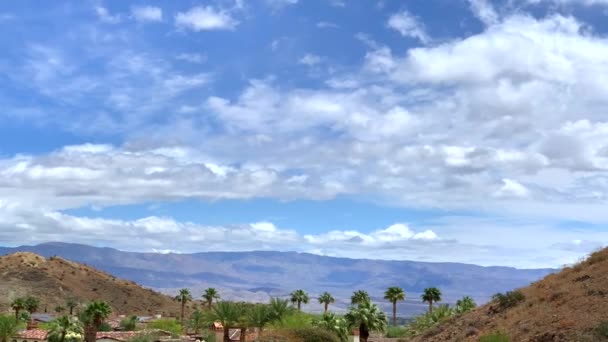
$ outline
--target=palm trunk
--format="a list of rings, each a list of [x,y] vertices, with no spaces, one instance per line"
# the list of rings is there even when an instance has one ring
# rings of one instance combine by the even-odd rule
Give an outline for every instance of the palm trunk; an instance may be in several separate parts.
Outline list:
[[[19,309],[15,309],[15,318],[17,322],[19,319],[19,315],[20,311]]]
[[[212,300],[209,300],[208,303],[208,308],[211,309],[212,307]]]
[[[240,328],[240,342],[246,342],[247,332],[247,328]]]
[[[73,307],[70,307],[70,316],[74,315],[73,314]]]
[[[181,323],[184,324],[184,319],[185,305],[185,301],[182,301],[181,306]]]
[[[324,313],[327,313],[328,309],[328,303],[325,303],[324,306]]]
[[[225,326],[224,328],[223,335],[223,342],[230,342],[229,327]]]
[[[397,312],[397,304],[396,306],[397,302],[395,301],[393,301],[393,326],[394,326],[398,325],[396,324],[397,318],[396,316]]]
[[[360,324],[359,330],[360,334],[360,342],[367,342],[369,337],[369,331],[366,325],[364,324]]]
[[[97,329],[91,325],[87,325],[85,328],[85,341],[88,342],[96,342]]]
[[[433,304],[432,306],[433,302],[431,301],[429,301],[429,313],[432,314]]]
[[[301,303],[299,300],[297,303],[297,307],[298,311],[301,311]]]

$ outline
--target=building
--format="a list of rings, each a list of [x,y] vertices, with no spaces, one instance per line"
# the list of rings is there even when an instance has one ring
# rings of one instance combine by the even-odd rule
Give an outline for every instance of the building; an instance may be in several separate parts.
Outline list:
[[[40,329],[31,329],[29,330],[25,330],[18,333],[11,341],[12,342],[47,342],[47,331]]]

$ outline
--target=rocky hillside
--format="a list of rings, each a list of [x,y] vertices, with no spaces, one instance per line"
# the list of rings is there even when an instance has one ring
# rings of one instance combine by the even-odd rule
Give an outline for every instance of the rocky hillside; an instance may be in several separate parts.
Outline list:
[[[169,297],[142,287],[134,282],[120,279],[91,267],[58,257],[45,258],[34,253],[14,253],[0,258],[0,311],[8,310],[10,301],[17,297],[31,295],[41,299],[41,311],[47,308],[50,313],[58,305],[64,306],[67,298],[76,298],[82,303],[92,300],[103,300],[108,302],[116,314],[138,314],[142,315],[160,313],[167,315],[176,315],[179,311],[179,305]]]
[[[512,295],[512,301],[504,300],[502,307],[497,300],[459,317],[455,317],[412,341],[478,341],[481,336],[496,333],[502,333],[508,336],[511,341],[532,341],[537,342],[566,341],[608,341],[608,307],[607,303],[608,289],[608,248],[594,253],[585,261],[546,277],[542,280],[520,290],[524,297],[519,301]]]

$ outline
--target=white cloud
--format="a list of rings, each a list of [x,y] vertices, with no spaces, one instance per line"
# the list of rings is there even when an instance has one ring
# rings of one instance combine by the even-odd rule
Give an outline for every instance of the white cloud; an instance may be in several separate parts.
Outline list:
[[[144,22],[159,22],[163,20],[162,9],[158,7],[148,6],[142,6],[140,7],[133,7],[131,10],[133,16],[137,21]]]
[[[119,23],[123,20],[122,19],[120,15],[112,15],[107,8],[100,6],[95,6],[95,11],[99,19],[103,22],[111,24],[115,24]]]
[[[266,5],[270,7],[274,10],[277,11],[282,9],[288,6],[292,6],[298,4],[299,0],[265,0]]]
[[[427,34],[422,24],[411,14],[405,10],[398,13],[392,15],[389,19],[387,24],[390,28],[395,30],[405,37],[415,38],[419,40],[423,43],[427,43],[430,39]]]
[[[203,63],[207,60],[207,56],[202,54],[194,53],[184,53],[177,55],[175,58],[179,60],[197,64]]]
[[[498,15],[495,10],[492,4],[487,0],[468,0],[470,4],[471,9],[477,18],[487,25],[491,25],[498,22]]]
[[[210,6],[200,6],[198,7],[194,7],[186,12],[179,12],[175,17],[175,23],[177,27],[188,29],[195,31],[218,30],[232,30],[240,23],[231,16],[228,12],[216,9]]]
[[[315,25],[319,28],[339,28],[339,25],[336,24],[332,22],[322,21],[320,21]]]
[[[526,187],[520,183],[514,180],[507,179],[503,179],[503,185],[495,194],[496,196],[501,197],[527,197],[530,195],[530,191]]]
[[[313,54],[308,53],[301,58],[297,61],[301,64],[307,65],[307,66],[311,67],[321,63],[322,59],[321,57]]]

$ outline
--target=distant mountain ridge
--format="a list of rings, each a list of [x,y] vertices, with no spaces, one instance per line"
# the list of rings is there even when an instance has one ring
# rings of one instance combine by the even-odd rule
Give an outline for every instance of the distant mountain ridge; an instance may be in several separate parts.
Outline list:
[[[56,256],[87,264],[112,274],[167,293],[174,293],[176,289],[184,287],[192,288],[196,297],[206,287],[212,286],[221,289],[225,298],[256,301],[265,301],[270,296],[285,296],[294,289],[304,289],[314,296],[329,290],[338,300],[335,306],[345,308],[353,289],[365,289],[376,300],[381,301],[384,290],[390,286],[400,286],[405,289],[408,299],[400,310],[412,313],[424,310],[424,306],[419,304],[419,295],[425,287],[434,286],[441,288],[446,302],[452,302],[465,295],[470,295],[482,302],[486,301],[492,294],[527,285],[556,270],[550,269],[523,270],[507,267],[486,267],[456,263],[438,263],[407,261],[364,260],[328,257],[305,253],[256,251],[252,252],[205,252],[190,254],[169,254],[125,252],[110,248],[102,248],[76,244],[58,243],[47,243],[34,246],[0,247],[0,255],[22,251],[36,253],[47,257]],[[308,306],[308,310],[319,310],[318,305],[314,299]]]

